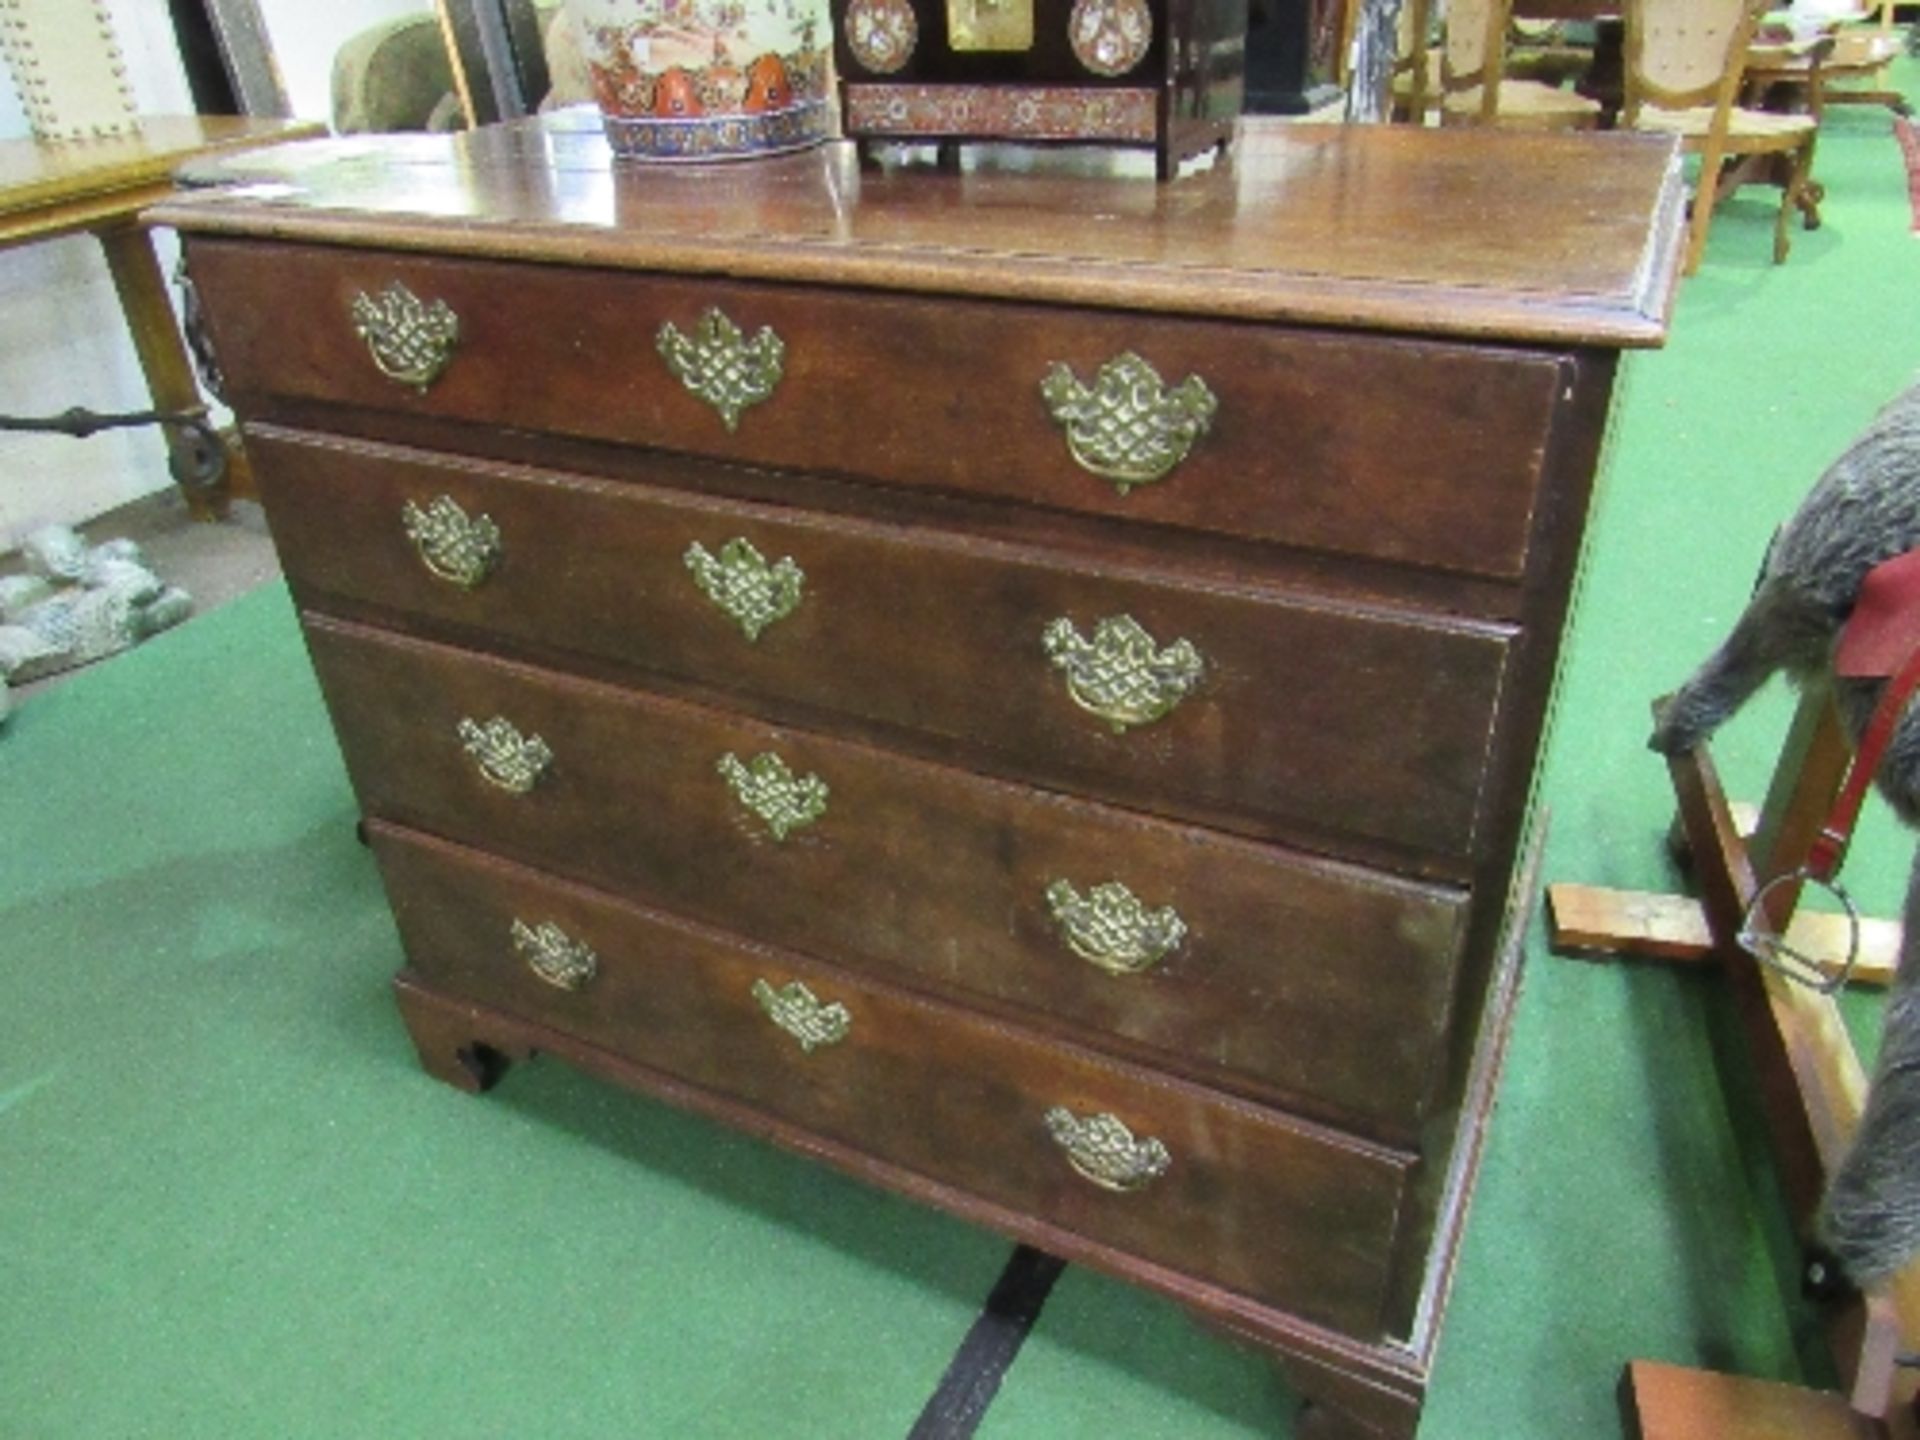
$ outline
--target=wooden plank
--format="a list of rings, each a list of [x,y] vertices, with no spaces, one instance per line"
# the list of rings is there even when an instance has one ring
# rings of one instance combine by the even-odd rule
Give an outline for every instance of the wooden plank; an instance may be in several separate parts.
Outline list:
[[[1756,879],[1788,873],[1804,861],[1846,776],[1853,753],[1829,693],[1812,689],[1798,707],[1753,840],[1754,871],[1742,885],[1746,903],[1750,903]],[[1777,1025],[1786,1043],[1820,1155],[1823,1180],[1834,1172],[1858,1124],[1866,1089],[1866,1078],[1833,1000],[1784,979],[1775,971],[1750,963],[1732,968],[1761,971]],[[1772,924],[1785,925],[1797,905],[1799,886],[1777,886],[1767,907]]]
[[[258,0],[204,0],[206,12],[211,19],[225,68],[238,101],[249,116],[279,118],[293,113]]]
[[[1812,1132],[1813,1092],[1802,1086],[1795,1056],[1806,1051],[1790,1041],[1774,1003],[1776,991],[1798,988],[1744,956],[1733,941],[1756,885],[1744,842],[1737,834],[1710,754],[1703,749],[1669,759],[1669,770],[1695,859],[1694,869],[1718,955],[1750,1046],[1755,1078],[1779,1176],[1794,1223],[1802,1226],[1815,1212],[1824,1183],[1823,1148]],[[1770,974],[1779,985],[1767,986]]]
[[[1631,1440],[1797,1440],[1876,1440],[1884,1433],[1873,1422],[1854,1413],[1840,1395],[1787,1384],[1690,1369],[1638,1359],[1626,1365],[1621,1384],[1621,1402]]]
[[[1589,958],[1633,958],[1685,963],[1704,963],[1714,959],[1712,934],[1702,905],[1690,897],[1556,882],[1547,888],[1550,945],[1556,954]],[[1850,932],[1844,915],[1799,910],[1788,924],[1787,942],[1812,958],[1828,976],[1837,973],[1845,957]],[[1866,917],[1861,922],[1860,950],[1849,983],[1880,987],[1890,983],[1898,955],[1902,929],[1898,921]]]

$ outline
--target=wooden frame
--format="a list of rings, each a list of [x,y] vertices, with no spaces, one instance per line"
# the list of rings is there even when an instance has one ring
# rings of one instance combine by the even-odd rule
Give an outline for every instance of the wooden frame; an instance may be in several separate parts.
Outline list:
[[[1714,960],[1720,965],[1753,1057],[1756,1084],[1790,1217],[1803,1231],[1810,1226],[1825,1185],[1858,1124],[1867,1081],[1833,999],[1756,962],[1735,939],[1765,880],[1794,873],[1805,859],[1846,773],[1851,751],[1828,690],[1808,693],[1796,715],[1751,840],[1743,836],[1707,749],[1668,760]],[[1622,1394],[1629,1435],[1655,1440],[1710,1434],[1718,1440],[1761,1440],[1778,1435],[1904,1440],[1920,1433],[1913,1404],[1920,1380],[1896,1363],[1920,1335],[1920,1264],[1903,1272],[1884,1290],[1856,1298],[1833,1313],[1826,1331],[1844,1391],[1843,1405],[1798,1389],[1634,1362],[1623,1377]],[[1582,953],[1651,953],[1629,896],[1618,944],[1588,915],[1574,947]],[[1769,890],[1763,912],[1776,933],[1789,927],[1800,887],[1790,882]],[[1567,943],[1557,924],[1563,898],[1551,887],[1556,952]]]
[[[291,117],[292,109],[257,0],[201,0],[211,22],[223,62],[236,97],[244,114],[259,117]]]
[[[455,85],[455,90],[468,128],[533,114],[546,94],[548,78],[539,19],[532,0],[432,0]]]

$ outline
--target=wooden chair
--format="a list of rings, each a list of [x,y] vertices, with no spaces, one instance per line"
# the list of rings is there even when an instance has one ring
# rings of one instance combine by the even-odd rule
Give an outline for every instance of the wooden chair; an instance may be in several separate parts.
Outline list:
[[[1746,103],[1779,108],[1781,90],[1803,97],[1805,107],[1819,121],[1827,104],[1879,104],[1904,117],[1912,112],[1905,96],[1888,85],[1885,73],[1890,63],[1901,54],[1905,38],[1894,22],[1894,0],[1882,0],[1871,23],[1840,26],[1818,47],[1804,43],[1756,44],[1749,52],[1745,84]],[[1865,89],[1848,82],[1864,82]]]
[[[1441,118],[1443,124],[1475,124],[1534,129],[1597,128],[1602,108],[1596,100],[1537,81],[1509,78],[1504,74],[1511,0],[1449,0],[1441,65]]]
[[[1774,263],[1782,263],[1789,252],[1788,217],[1795,208],[1802,210],[1808,230],[1819,225],[1817,202],[1808,185],[1818,128],[1814,116],[1759,110],[1738,105],[1748,51],[1760,16],[1771,0],[1628,0],[1622,127],[1679,136],[1686,152],[1701,156],[1701,169],[1693,203],[1684,269],[1689,275],[1698,269],[1711,216],[1719,201],[1741,184],[1757,180],[1780,185],[1783,194],[1775,228]]]
[[[1403,0],[1397,24],[1396,57],[1391,76],[1391,112],[1396,119],[1423,125],[1439,105],[1441,92],[1441,65],[1439,49],[1431,44],[1432,0]]]

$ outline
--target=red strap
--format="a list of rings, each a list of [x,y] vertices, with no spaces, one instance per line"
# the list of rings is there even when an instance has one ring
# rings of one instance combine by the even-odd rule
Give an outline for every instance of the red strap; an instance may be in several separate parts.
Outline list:
[[[1850,765],[1847,777],[1821,830],[1810,849],[1805,868],[1811,876],[1822,883],[1831,881],[1842,863],[1867,790],[1876,773],[1885,750],[1909,701],[1920,686],[1920,648],[1915,648],[1889,682],[1874,711]]]
[[[1867,573],[1835,649],[1834,672],[1843,677],[1873,678],[1893,676],[1920,642],[1920,548],[1879,563]]]

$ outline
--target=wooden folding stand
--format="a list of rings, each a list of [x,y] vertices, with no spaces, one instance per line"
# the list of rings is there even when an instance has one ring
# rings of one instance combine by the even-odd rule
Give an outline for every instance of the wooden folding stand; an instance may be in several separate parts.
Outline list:
[[[1784,1198],[1801,1233],[1807,1233],[1826,1182],[1859,1121],[1867,1080],[1832,997],[1756,961],[1736,941],[1747,912],[1766,880],[1799,870],[1846,775],[1851,750],[1828,691],[1809,692],[1798,710],[1751,839],[1744,838],[1706,748],[1668,761],[1700,902],[1555,884],[1547,893],[1555,953],[1718,961],[1746,1033]],[[1915,1412],[1916,1372],[1898,1363],[1920,1343],[1920,1265],[1902,1272],[1888,1288],[1836,1307],[1827,1331],[1844,1395],[1639,1361],[1629,1363],[1621,1381],[1627,1432],[1638,1440],[1910,1440],[1920,1434]],[[1795,917],[1798,882],[1777,884],[1766,896],[1765,919],[1775,933],[1834,966],[1845,962],[1845,926],[1837,917]],[[1852,979],[1886,981],[1898,943],[1898,926],[1868,920]]]

